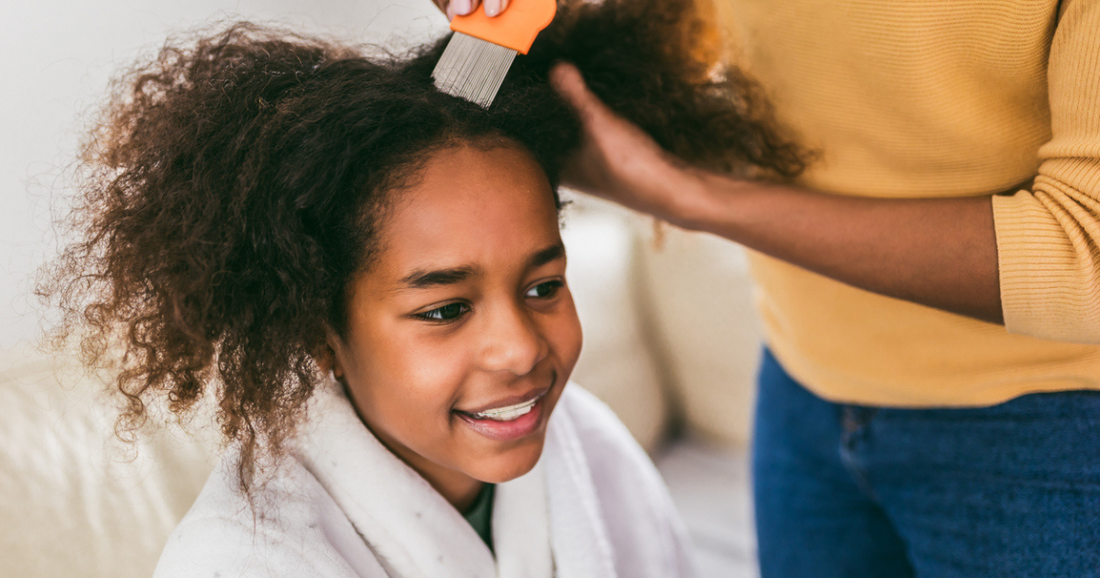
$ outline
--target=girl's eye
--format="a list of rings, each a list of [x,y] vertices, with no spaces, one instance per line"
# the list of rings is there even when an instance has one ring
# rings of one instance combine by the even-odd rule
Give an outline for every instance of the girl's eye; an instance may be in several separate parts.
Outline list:
[[[525,295],[524,297],[545,299],[554,296],[563,285],[562,281],[556,280],[541,283],[531,288]]]
[[[428,321],[443,322],[454,321],[463,315],[468,312],[469,308],[466,304],[459,302],[450,303],[429,311],[417,314],[414,316]]]

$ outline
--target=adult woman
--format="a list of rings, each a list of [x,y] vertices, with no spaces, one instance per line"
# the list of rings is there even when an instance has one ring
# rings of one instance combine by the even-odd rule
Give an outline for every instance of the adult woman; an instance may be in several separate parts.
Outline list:
[[[737,30],[747,68],[767,88],[781,119],[799,131],[804,143],[821,151],[821,159],[793,186],[741,181],[684,168],[599,104],[569,67],[558,69],[556,83],[585,117],[588,143],[566,182],[683,226],[724,236],[759,252],[752,256],[769,348],[763,368],[753,457],[761,562],[764,576],[1097,575],[1100,529],[1092,514],[1100,507],[1099,424],[1100,342],[1100,107],[1100,4],[1082,1],[948,3],[924,2],[827,3],[805,0],[772,3],[726,0],[717,4],[718,20]]]

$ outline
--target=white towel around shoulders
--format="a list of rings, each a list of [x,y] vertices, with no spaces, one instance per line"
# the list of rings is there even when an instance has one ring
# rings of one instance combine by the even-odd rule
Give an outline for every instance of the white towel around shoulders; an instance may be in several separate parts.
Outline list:
[[[497,487],[493,504],[492,529],[495,557],[463,516],[414,471],[386,449],[361,422],[345,396],[334,384],[320,389],[310,403],[308,417],[290,453],[249,500],[237,489],[236,465],[240,455],[231,450],[221,460],[194,505],[170,537],[156,569],[155,578],[317,577],[336,578],[675,578],[693,575],[685,533],[663,484],[652,463],[607,406],[574,384],[568,385],[550,419],[543,455],[532,472]]]

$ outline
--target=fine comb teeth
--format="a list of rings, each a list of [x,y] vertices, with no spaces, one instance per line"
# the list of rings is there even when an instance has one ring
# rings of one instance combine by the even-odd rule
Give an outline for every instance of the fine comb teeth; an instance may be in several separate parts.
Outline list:
[[[483,108],[488,108],[494,99],[517,53],[515,50],[476,38],[460,32],[455,32],[445,49],[432,74],[436,87],[442,92],[474,102]]]
[[[526,54],[538,33],[551,22],[556,12],[556,0],[512,0],[507,9],[493,19],[485,15],[483,5],[469,15],[454,17],[450,27],[454,32],[432,74],[435,85],[442,92],[468,100],[486,109],[491,105],[517,53]]]

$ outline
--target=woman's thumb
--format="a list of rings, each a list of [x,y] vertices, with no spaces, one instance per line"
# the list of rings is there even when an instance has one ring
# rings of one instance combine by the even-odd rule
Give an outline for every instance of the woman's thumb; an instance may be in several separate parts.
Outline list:
[[[570,63],[560,62],[553,66],[550,72],[551,84],[555,89],[577,112],[583,123],[587,125],[597,117],[610,112],[602,102],[589,90],[577,68]]]

